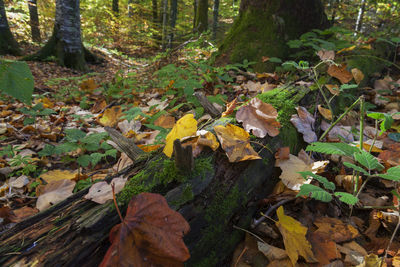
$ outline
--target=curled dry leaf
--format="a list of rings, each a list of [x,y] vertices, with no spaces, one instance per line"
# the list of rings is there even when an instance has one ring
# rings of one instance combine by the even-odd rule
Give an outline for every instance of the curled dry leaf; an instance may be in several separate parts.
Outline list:
[[[270,104],[262,102],[259,98],[252,98],[248,105],[242,107],[237,111],[236,116],[237,121],[242,122],[244,129],[248,132],[252,131],[253,134],[258,137],[263,138],[268,134],[273,137],[279,134],[280,123],[276,120],[278,116],[277,110]]]
[[[362,83],[361,82],[364,78],[365,77],[361,70],[357,69],[358,68],[354,68],[350,70],[352,71],[351,72],[353,76],[356,83],[358,84]]]
[[[310,143],[315,142],[318,140],[317,136],[314,131],[314,126],[315,120],[311,114],[303,107],[300,106],[295,109],[297,110],[298,114],[293,114],[290,120],[295,127],[296,127],[299,132],[303,134],[303,138],[305,142]]]
[[[285,247],[285,249],[290,259],[293,266],[295,266],[299,256],[302,256],[306,262],[318,262],[314,255],[311,249],[311,245],[306,238],[307,228],[303,226],[300,222],[291,217],[284,214],[284,210],[282,206],[280,206],[277,211],[278,220],[276,224],[282,234]]]
[[[327,50],[323,49],[319,51],[318,50],[317,54],[322,61],[330,60],[334,60],[335,56],[335,52],[331,50]]]
[[[42,211],[64,200],[73,194],[72,192],[75,186],[75,181],[70,180],[66,179],[60,180],[52,181],[45,186],[42,194],[38,198],[36,204],[36,208]]]
[[[353,75],[345,68],[348,66],[344,65],[337,66],[335,65],[330,65],[327,72],[331,76],[338,79],[343,84],[345,84],[349,82],[353,79]]]
[[[122,223],[114,226],[110,232],[110,240],[112,244],[103,259],[100,265],[101,267],[110,266],[139,266],[143,267],[158,266],[166,266],[170,267],[179,266],[183,266],[183,262],[189,259],[190,255],[188,250],[183,241],[183,237],[190,229],[189,225],[180,213],[170,209],[164,197],[158,194],[148,193],[142,193],[133,197],[129,204],[126,215]]]
[[[173,152],[173,142],[177,139],[181,140],[180,139],[184,137],[195,135],[197,130],[197,122],[194,118],[193,114],[187,114],[178,120],[172,129],[169,133],[166,138],[166,144],[163,151],[166,156],[171,157]]]
[[[85,199],[91,200],[99,204],[103,204],[107,201],[113,199],[112,186],[110,185],[114,184],[115,188],[115,194],[119,193],[124,187],[127,180],[128,179],[120,178],[122,177],[117,177],[112,180],[110,184],[109,184],[105,181],[98,182],[92,185],[88,192],[89,193],[84,196]]]
[[[226,111],[224,111],[221,116],[221,117],[225,117],[233,113],[233,112],[237,105],[238,100],[237,99],[236,97],[235,99],[228,103],[227,103],[226,107]]]
[[[311,179],[306,180],[301,176],[299,172],[312,171],[310,172],[317,173],[319,169],[323,169],[327,165],[328,161],[308,162],[301,158],[294,155],[290,154],[289,159],[276,161],[275,167],[281,167],[282,172],[279,178],[282,180],[283,184],[285,184],[289,189],[294,190],[300,190],[301,185],[310,183]]]
[[[318,105],[318,110],[323,117],[328,120],[332,120],[333,118],[331,111],[328,109],[324,108],[320,105]]]
[[[249,134],[243,129],[237,126],[230,124],[225,125],[227,126],[218,125],[213,127],[220,142],[223,149],[226,153],[230,162],[237,162],[241,161],[258,159],[262,158],[254,151],[250,144]]]

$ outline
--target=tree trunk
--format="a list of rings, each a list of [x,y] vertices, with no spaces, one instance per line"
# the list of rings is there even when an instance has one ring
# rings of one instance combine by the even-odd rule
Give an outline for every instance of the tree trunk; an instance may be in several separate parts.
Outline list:
[[[168,12],[168,0],[162,0],[162,50],[165,50],[167,43],[166,44],[167,36],[167,30],[168,24],[167,26],[168,18],[167,14]]]
[[[133,0],[128,0],[128,17],[132,17],[133,15],[133,5],[132,7],[133,3]]]
[[[219,7],[219,0],[214,0],[213,11],[213,17],[212,34],[212,39],[215,40],[216,38],[218,26]]]
[[[28,6],[30,18],[30,25],[31,29],[32,39],[34,42],[41,42],[41,39],[39,25],[39,20],[37,8],[37,1],[35,0],[28,0]]]
[[[3,0],[0,0],[0,55],[9,54],[16,55],[20,55],[21,51],[20,51],[17,43],[11,33],[6,15],[5,9],[4,2]]]
[[[82,43],[81,36],[80,19],[79,0],[56,0],[56,15],[53,33],[51,37],[43,48],[33,55],[26,57],[25,60],[45,60],[54,55],[60,65],[82,71],[87,71],[88,68],[85,60],[92,61],[94,57],[90,52],[85,49]]]
[[[364,0],[361,1],[361,6],[360,6],[355,27],[355,31],[354,35],[356,35],[361,31],[363,20],[364,13],[365,9],[366,1]]]
[[[195,31],[196,25],[197,16],[196,18],[197,13],[197,10],[198,0],[193,0],[193,28]]]
[[[198,0],[197,3],[196,17],[195,28],[198,32],[203,32],[208,30],[208,0]]]
[[[119,13],[119,0],[112,0],[112,9],[113,13],[117,16]]]
[[[263,56],[286,59],[289,52],[286,42],[297,38],[302,34],[316,28],[322,28],[330,26],[320,0],[242,0],[239,12],[239,15],[223,43],[219,48],[219,54],[217,57],[217,63],[242,63],[244,59],[257,62],[255,66],[255,71],[260,71],[271,70],[272,64],[267,62],[263,64],[262,59]]]
[[[170,0],[170,26],[168,40],[168,48],[172,48],[173,45],[172,44],[174,36],[175,27],[177,18],[177,13],[178,1],[176,0]]]
[[[278,174],[274,164],[274,150],[283,146],[291,146],[291,153],[296,154],[304,144],[294,128],[290,123],[282,123],[281,135],[274,138],[267,137],[257,141],[267,145],[272,151],[255,146],[256,151],[261,150],[262,160],[246,161],[235,163],[229,163],[225,154],[221,149],[216,152],[203,153],[201,157],[195,160],[193,172],[186,177],[176,169],[174,161],[162,155],[158,155],[151,159],[143,158],[123,173],[114,176],[132,177],[117,197],[121,210],[125,209],[132,196],[144,191],[163,194],[172,208],[180,212],[190,224],[191,230],[184,240],[192,256],[185,266],[224,266],[230,260],[231,254],[243,237],[244,232],[233,229],[234,225],[244,228],[248,228],[257,209],[255,203],[273,190]],[[18,224],[0,235],[0,265],[5,266],[36,262],[40,266],[97,266],[102,259],[109,245],[108,240],[109,230],[120,221],[112,201],[101,205],[82,199],[88,190],[84,190],[75,194],[68,199]],[[289,120],[299,102],[309,91],[306,87],[279,88],[263,94],[260,98],[274,105]],[[180,182],[171,180],[179,178]]]

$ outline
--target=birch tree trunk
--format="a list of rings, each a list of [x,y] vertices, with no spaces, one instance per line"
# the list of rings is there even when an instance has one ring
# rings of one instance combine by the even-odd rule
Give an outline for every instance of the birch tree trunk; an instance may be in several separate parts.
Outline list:
[[[365,9],[366,1],[364,0],[361,1],[361,6],[360,6],[358,15],[355,27],[355,31],[354,35],[357,35],[358,32],[360,32],[362,26],[364,13]]]
[[[18,47],[18,45],[11,33],[7,19],[3,0],[0,0],[0,55],[9,54],[16,55],[20,55],[20,51]]]
[[[37,1],[35,0],[28,0],[28,6],[30,18],[30,25],[31,29],[32,39],[34,42],[41,42],[41,39],[39,25],[39,20],[37,8]]]
[[[51,56],[55,56],[60,65],[82,71],[88,71],[86,60],[94,61],[94,56],[88,51],[84,47],[82,43],[81,36],[80,12],[79,5],[79,0],[56,0],[56,12],[54,29],[51,37],[43,48],[33,55],[26,57],[25,60],[44,60]]]

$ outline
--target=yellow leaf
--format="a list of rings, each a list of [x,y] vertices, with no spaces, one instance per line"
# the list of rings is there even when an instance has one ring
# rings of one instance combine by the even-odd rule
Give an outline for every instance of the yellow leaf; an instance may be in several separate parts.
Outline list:
[[[261,159],[261,158],[253,149],[250,144],[250,140],[249,135],[244,129],[234,125],[230,124],[226,126],[218,125],[214,127],[214,129],[217,135],[222,147],[226,153],[230,162],[236,162],[248,160]]]
[[[360,82],[364,79],[364,75],[359,69],[355,68],[351,69],[351,72],[353,76],[356,83],[359,84],[360,84]]]
[[[348,52],[354,50],[356,47],[356,45],[351,46],[346,48],[344,48],[337,52],[337,54],[343,53],[344,52]]]
[[[214,152],[219,146],[219,144],[215,136],[215,135],[208,131],[202,130],[201,131],[197,131],[197,133],[196,133],[199,137],[199,139],[197,141],[197,145],[207,146],[211,148]]]
[[[282,206],[280,206],[277,211],[278,221],[276,224],[282,234],[285,247],[285,249],[294,267],[298,259],[299,255],[303,257],[307,262],[317,262],[317,261],[311,249],[311,245],[305,236],[307,232],[307,228],[303,226],[300,222],[291,217],[284,214],[284,210]]]
[[[333,119],[331,111],[328,109],[324,108],[320,105],[318,105],[318,110],[323,117],[328,120],[332,120]]]
[[[194,118],[193,114],[187,114],[177,121],[173,128],[172,129],[169,133],[166,138],[166,145],[164,148],[163,152],[169,157],[171,157],[173,152],[173,142],[177,139],[181,140],[180,139],[184,137],[195,135],[197,130],[197,122]]]
[[[83,91],[87,92],[91,92],[100,86],[97,84],[96,83],[93,79],[89,79],[84,81],[80,84],[80,89]]]
[[[78,173],[77,171],[61,170],[51,170],[53,171],[49,171],[41,175],[40,177],[48,183],[53,182],[51,181],[56,181],[65,179],[70,180],[76,180],[74,179],[78,178]]]
[[[122,114],[122,110],[121,110],[120,106],[114,106],[114,107],[106,109],[99,120],[98,121],[102,126],[106,126],[113,127],[118,123],[119,119]]]

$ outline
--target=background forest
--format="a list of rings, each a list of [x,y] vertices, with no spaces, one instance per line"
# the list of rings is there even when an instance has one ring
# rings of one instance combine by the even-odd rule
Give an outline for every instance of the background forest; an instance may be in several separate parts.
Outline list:
[[[400,2],[380,0],[65,0],[0,0],[0,266],[230,266],[235,267],[274,266],[400,266],[400,186]]]

